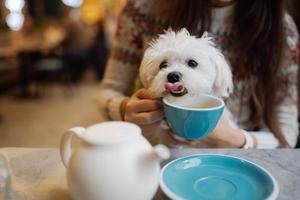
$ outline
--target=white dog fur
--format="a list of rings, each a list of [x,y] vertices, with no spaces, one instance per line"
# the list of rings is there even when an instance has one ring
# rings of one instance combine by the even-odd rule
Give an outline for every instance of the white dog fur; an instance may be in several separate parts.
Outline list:
[[[200,38],[190,35],[186,29],[182,29],[178,32],[176,32],[169,30],[150,43],[150,47],[145,51],[140,68],[140,78],[142,83],[145,88],[149,88],[157,97],[165,97],[174,102],[187,102],[197,98],[198,94],[209,94],[220,97],[227,97],[232,91],[233,87],[231,70],[224,57],[217,48],[216,49],[211,37],[208,37],[206,33]],[[180,81],[187,91],[183,96],[177,97],[167,92],[164,86],[168,81],[167,75],[172,72],[178,72],[182,75]],[[187,65],[189,59],[196,61],[198,65],[193,68]],[[167,62],[167,67],[160,69],[160,65],[163,61]]]

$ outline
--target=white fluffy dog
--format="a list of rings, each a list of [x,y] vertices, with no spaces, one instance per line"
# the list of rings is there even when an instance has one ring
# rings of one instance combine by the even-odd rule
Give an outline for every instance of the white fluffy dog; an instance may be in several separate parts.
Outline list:
[[[151,42],[150,46],[145,52],[140,69],[140,78],[142,83],[145,88],[149,88],[157,97],[165,97],[172,102],[177,102],[180,104],[196,99],[199,94],[209,94],[220,97],[227,97],[232,90],[233,86],[232,79],[232,74],[229,66],[221,53],[216,49],[211,37],[208,37],[206,33],[200,38],[190,35],[186,29],[181,29],[178,33],[170,30],[159,36],[155,41]]]

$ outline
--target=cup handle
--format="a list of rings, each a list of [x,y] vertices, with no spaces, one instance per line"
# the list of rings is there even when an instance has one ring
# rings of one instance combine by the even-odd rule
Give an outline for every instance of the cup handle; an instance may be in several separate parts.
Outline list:
[[[60,147],[60,155],[63,163],[66,168],[67,168],[68,164],[72,154],[72,136],[75,135],[79,137],[79,139],[84,132],[85,132],[85,128],[81,127],[75,127],[70,129],[66,132],[65,132],[61,140]]]

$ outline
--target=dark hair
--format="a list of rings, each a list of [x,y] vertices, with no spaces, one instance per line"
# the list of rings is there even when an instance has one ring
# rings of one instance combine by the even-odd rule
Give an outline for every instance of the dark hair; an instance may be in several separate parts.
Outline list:
[[[278,91],[287,91],[287,82],[279,77],[284,37],[283,17],[284,19],[283,9],[284,5],[282,0],[235,0],[235,6],[233,22],[233,26],[236,32],[236,45],[239,49],[236,56],[237,60],[233,61],[232,65],[234,76],[241,75],[246,81],[251,81],[255,77],[255,83],[249,82],[251,93],[251,100],[253,111],[251,118],[254,125],[252,128],[254,130],[259,127],[261,119],[264,121],[279,140],[283,148],[289,146],[280,128],[276,113],[276,106],[286,93],[280,95]],[[212,5],[209,0],[175,0],[172,8],[169,17],[169,25],[176,30],[185,26],[192,34],[202,35],[204,31],[209,30],[211,21],[211,9]],[[199,31],[199,21],[201,25]]]

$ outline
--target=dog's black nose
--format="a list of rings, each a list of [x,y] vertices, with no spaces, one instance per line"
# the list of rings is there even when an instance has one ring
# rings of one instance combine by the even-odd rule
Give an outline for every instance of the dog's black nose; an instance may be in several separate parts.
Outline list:
[[[175,72],[177,71],[173,72],[172,72],[167,75],[167,78],[168,82],[172,83],[179,82],[182,76],[183,75],[179,72]]]

